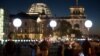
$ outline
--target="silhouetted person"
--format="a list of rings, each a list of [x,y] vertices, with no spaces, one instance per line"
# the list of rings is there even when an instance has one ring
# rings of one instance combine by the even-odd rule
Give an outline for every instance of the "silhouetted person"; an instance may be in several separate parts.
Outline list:
[[[91,46],[87,38],[86,39],[83,43],[82,45],[84,56],[90,56],[91,54]]]
[[[62,43],[60,46],[59,44],[58,51],[58,55],[56,56],[64,56],[64,45]]]
[[[73,49],[69,47],[68,43],[66,46],[65,44],[64,55],[65,56],[73,56]]]
[[[100,46],[99,46],[95,47],[96,52],[95,50],[96,56],[100,56]]]
[[[21,50],[21,46],[19,42],[17,45],[16,43],[16,56],[20,56]]]
[[[48,56],[48,51],[49,45],[47,41],[45,40],[43,40],[40,44],[41,56]]]
[[[0,41],[0,47],[1,49],[3,45],[1,43],[1,39]]]
[[[40,46],[39,48],[38,44],[35,44],[33,47],[35,51],[35,56],[40,56]]]
[[[15,44],[13,41],[8,41],[5,46],[5,51],[7,55],[8,56],[13,56],[14,54],[16,49]]]
[[[32,43],[29,44],[29,45],[32,50],[31,52],[31,56],[35,56],[35,50],[33,46],[35,45]]]
[[[40,56],[40,46],[39,48],[38,43],[33,43],[35,44],[30,43],[30,47],[32,48],[32,56]]]
[[[12,36],[11,38],[12,34],[11,32],[8,36],[8,40],[4,47],[4,56],[14,56],[16,49],[15,41],[14,43],[12,40]]]

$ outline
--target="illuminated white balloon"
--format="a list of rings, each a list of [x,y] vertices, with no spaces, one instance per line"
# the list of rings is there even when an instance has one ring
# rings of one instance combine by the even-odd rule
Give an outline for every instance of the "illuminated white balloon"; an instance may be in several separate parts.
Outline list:
[[[91,26],[93,25],[91,20],[86,20],[85,23],[85,27],[89,28],[93,27]]]
[[[17,18],[16,17],[13,21],[13,25],[18,28],[19,27],[20,27],[22,23],[21,19]]]
[[[53,28],[57,26],[57,22],[55,20],[51,20],[53,21],[50,21],[50,27],[54,27]]]

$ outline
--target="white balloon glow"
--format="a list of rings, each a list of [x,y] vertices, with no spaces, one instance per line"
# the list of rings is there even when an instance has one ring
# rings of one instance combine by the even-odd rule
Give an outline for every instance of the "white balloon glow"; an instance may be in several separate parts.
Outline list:
[[[55,20],[51,20],[53,21],[50,21],[50,27],[54,28],[55,27],[57,26],[57,22]]]
[[[22,22],[21,19],[17,18],[16,17],[13,21],[13,25],[17,28],[21,26]]]
[[[93,27],[91,26],[93,25],[91,20],[87,20],[85,23],[85,27],[89,28]]]

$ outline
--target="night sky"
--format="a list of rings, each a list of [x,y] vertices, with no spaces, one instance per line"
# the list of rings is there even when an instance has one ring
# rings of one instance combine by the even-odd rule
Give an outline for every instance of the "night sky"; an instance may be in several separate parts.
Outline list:
[[[27,12],[30,7],[33,3],[40,2],[46,3],[50,9],[53,15],[57,14],[55,15],[58,16],[68,16],[69,14],[69,7],[75,5],[75,0],[0,0],[0,6],[6,9],[6,11],[10,14],[16,14],[23,11],[23,12]],[[79,5],[80,5],[84,6],[85,10],[85,13],[87,17],[87,19],[89,19],[93,21],[93,27],[90,29],[92,33],[99,34],[100,34],[100,10],[99,12],[100,8],[100,0],[79,0]]]

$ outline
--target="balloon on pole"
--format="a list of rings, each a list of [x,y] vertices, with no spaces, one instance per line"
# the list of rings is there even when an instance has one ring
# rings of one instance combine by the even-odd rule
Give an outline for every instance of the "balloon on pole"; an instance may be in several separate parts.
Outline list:
[[[21,19],[17,18],[16,17],[13,21],[14,28],[15,26],[18,30],[18,26],[19,28],[22,24],[22,23]]]

